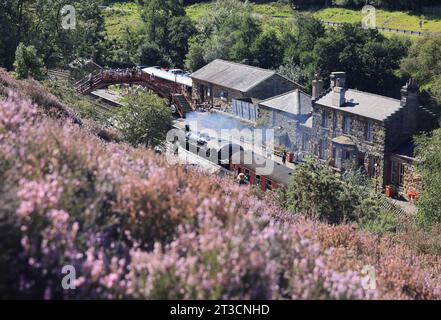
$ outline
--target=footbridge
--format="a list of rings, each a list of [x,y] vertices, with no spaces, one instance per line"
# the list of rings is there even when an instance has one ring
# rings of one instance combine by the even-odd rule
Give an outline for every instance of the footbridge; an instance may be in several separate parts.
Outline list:
[[[168,100],[170,105],[174,105],[178,114],[183,118],[185,118],[186,113],[194,110],[194,105],[187,87],[183,86],[182,84],[162,79],[144,72],[138,68],[132,68],[134,69],[102,70],[98,71],[81,80],[75,84],[76,90],[83,95],[88,95],[94,91],[113,85],[122,84],[137,84],[147,88],[163,98]]]

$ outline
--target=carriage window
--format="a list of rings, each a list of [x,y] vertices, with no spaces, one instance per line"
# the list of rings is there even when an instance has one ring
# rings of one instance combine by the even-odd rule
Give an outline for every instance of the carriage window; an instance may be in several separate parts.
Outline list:
[[[256,175],[255,180],[255,184],[257,185],[261,185],[261,177],[262,176]]]
[[[271,180],[267,180],[266,183],[266,191],[271,191],[273,190],[272,186],[272,182]]]

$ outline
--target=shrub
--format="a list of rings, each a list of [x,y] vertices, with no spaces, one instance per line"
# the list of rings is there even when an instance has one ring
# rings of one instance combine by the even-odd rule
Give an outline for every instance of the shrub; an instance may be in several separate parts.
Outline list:
[[[160,98],[155,94],[151,92],[138,92],[125,97],[124,101],[125,105],[119,108],[116,112],[111,121],[122,133],[125,140],[135,146],[143,145],[146,146],[156,146],[164,141],[167,133],[171,129],[172,123],[172,115],[170,110],[167,106],[165,100]]]
[[[334,224],[348,222],[359,222],[371,219],[379,210],[379,205],[380,201],[374,193],[370,181],[365,178],[363,174],[352,172],[344,175],[344,181],[327,166],[319,163],[310,158],[305,164],[297,167],[293,174],[286,196],[286,202],[285,206],[292,211],[302,213],[308,217],[328,222]]]
[[[26,46],[22,43],[20,43],[17,48],[16,53],[14,65],[15,71],[19,79],[26,79],[29,77],[39,80],[43,79],[45,71],[44,70],[44,64],[42,60],[38,55],[36,50],[34,46]]]
[[[102,141],[89,130],[66,119],[52,118],[38,112],[38,107],[10,91],[7,99],[0,100],[0,177],[4,183],[0,185],[0,271],[1,298],[65,298],[88,299],[98,298],[193,299],[207,298],[244,299],[252,298],[351,299],[386,298],[403,299],[440,299],[440,259],[417,254],[389,237],[378,237],[358,230],[352,226],[332,226],[288,214],[274,203],[257,199],[232,181],[206,175],[185,167],[168,165],[163,158],[146,149]],[[60,285],[62,277],[61,270],[64,265],[73,265],[77,271],[76,290],[63,290]],[[363,285],[367,279],[362,270],[368,264],[376,268],[377,289],[368,289]]]

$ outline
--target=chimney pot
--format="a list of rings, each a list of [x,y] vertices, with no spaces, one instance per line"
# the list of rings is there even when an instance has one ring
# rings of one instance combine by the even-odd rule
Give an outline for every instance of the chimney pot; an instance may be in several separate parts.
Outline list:
[[[312,98],[315,99],[316,99],[322,94],[324,85],[323,80],[321,80],[320,76],[317,72],[315,75],[315,78],[312,82]]]
[[[346,73],[344,72],[332,72],[330,77],[331,81],[331,88],[338,87],[346,88]]]
[[[335,107],[342,107],[345,103],[345,88],[337,86],[333,90],[332,105]]]

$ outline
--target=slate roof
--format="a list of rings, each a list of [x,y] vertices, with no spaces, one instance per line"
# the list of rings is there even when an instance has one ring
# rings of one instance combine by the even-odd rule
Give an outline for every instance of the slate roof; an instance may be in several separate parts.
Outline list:
[[[275,97],[274,97],[261,101],[259,104],[266,107],[277,110],[296,115],[307,114],[313,111],[312,110],[311,97],[302,91],[298,89]]]
[[[345,98],[346,102],[342,107],[333,106],[332,103],[333,91],[330,91],[316,100],[316,103],[324,106],[369,118],[381,121],[385,121],[390,116],[402,108],[400,100],[374,94],[351,89],[345,91]]]
[[[276,75],[276,71],[263,69],[247,65],[216,59],[202,68],[191,74],[191,78],[215,84],[224,87],[233,89],[242,92],[246,92],[272,76]]]

